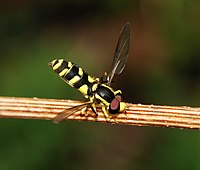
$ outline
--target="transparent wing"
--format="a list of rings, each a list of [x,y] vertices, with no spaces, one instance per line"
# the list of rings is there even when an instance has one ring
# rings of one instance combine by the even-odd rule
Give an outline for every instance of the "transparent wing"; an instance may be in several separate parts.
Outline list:
[[[66,109],[55,117],[53,120],[53,122],[57,124],[64,120],[71,115],[76,112],[83,109],[84,108],[88,105],[90,104],[87,102],[85,103],[84,103],[80,105],[75,106],[68,109]]]
[[[107,78],[108,85],[110,85],[113,78],[115,74],[120,74],[123,70],[125,66],[127,61],[128,55],[130,44],[130,24],[128,23],[127,22],[123,28],[122,28],[116,48],[113,61],[112,66],[111,72],[109,74]]]

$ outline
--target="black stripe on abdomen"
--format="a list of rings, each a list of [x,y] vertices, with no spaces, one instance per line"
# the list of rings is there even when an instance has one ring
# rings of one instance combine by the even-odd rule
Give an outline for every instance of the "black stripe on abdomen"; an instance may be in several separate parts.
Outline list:
[[[83,85],[86,84],[88,86],[91,84],[88,80],[88,74],[84,71],[83,70],[83,74],[80,80],[75,83],[74,82],[74,87],[78,89]]]
[[[79,67],[78,66],[74,64],[67,74],[65,74],[62,78],[67,81],[69,81],[74,77],[78,75]]]

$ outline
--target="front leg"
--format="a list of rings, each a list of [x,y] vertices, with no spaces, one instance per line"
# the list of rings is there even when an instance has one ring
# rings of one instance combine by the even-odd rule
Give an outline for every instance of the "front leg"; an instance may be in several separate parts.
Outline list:
[[[95,103],[92,103],[88,104],[85,108],[81,109],[81,114],[85,116],[88,116],[88,112],[87,114],[88,108],[91,108],[93,112],[94,112],[97,117],[98,115],[98,113],[96,109],[96,104]]]
[[[100,105],[102,106],[102,110],[106,119],[106,121],[111,121],[109,120],[113,117],[110,115],[109,116],[108,110],[104,104]]]

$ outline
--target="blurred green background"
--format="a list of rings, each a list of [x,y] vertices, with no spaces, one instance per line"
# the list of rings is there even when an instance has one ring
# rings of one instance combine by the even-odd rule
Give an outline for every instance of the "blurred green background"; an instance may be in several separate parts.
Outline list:
[[[77,63],[89,73],[95,76],[99,76],[110,69],[115,48],[121,28],[127,22],[131,22],[131,47],[127,65],[122,75],[116,77],[114,85],[115,89],[121,89],[125,95],[126,101],[134,103],[168,105],[177,105],[200,106],[200,0],[161,0],[137,0],[99,1],[85,0],[69,1],[59,0],[50,2],[46,0],[25,1],[21,0],[0,1],[0,96],[8,96],[54,98],[84,100],[81,94],[64,83],[48,66],[49,61],[56,58],[62,58]],[[7,170],[18,169],[22,170],[49,169],[71,169],[76,170],[105,169],[164,170],[175,170],[179,169],[186,170],[200,170],[200,131],[188,130],[145,127],[130,127],[97,123],[69,121],[55,126],[51,121],[31,120],[0,120],[0,170]]]

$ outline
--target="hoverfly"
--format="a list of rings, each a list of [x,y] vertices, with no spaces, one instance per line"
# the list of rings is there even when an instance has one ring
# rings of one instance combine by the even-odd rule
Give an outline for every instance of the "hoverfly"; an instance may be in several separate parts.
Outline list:
[[[54,72],[58,74],[64,81],[81,92],[88,101],[80,105],[75,106],[65,110],[56,116],[53,121],[55,123],[59,123],[74,113],[85,108],[90,107],[97,116],[98,114],[96,109],[96,105],[101,105],[104,115],[108,118],[110,114],[116,114],[125,110],[125,102],[123,102],[123,96],[121,90],[114,91],[111,85],[113,78],[115,74],[120,74],[123,70],[125,66],[127,61],[130,44],[130,24],[126,23],[124,27],[122,28],[116,48],[115,52],[111,70],[108,74],[106,72],[103,78],[95,78],[91,76],[81,68],[77,65],[69,61],[65,61],[64,59],[55,59],[48,64],[53,68]]]

